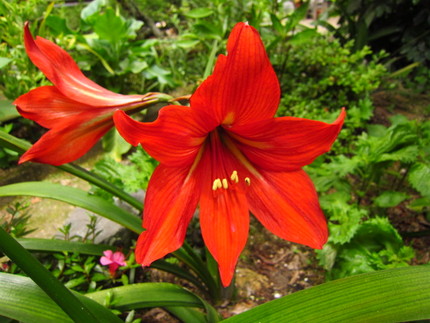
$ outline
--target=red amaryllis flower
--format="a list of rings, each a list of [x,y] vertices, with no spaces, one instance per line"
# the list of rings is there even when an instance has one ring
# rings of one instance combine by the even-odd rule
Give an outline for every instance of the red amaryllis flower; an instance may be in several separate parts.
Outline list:
[[[85,154],[113,125],[112,117],[115,110],[119,109],[127,111],[137,109],[150,103],[157,101],[157,93],[151,93],[140,95],[122,95],[114,93],[102,87],[85,77],[69,54],[57,45],[41,37],[33,38],[26,22],[24,30],[24,37],[26,52],[31,60],[45,75],[54,85],[39,87],[19,97],[14,103],[22,116],[32,120],[50,130],[23,155],[19,162],[32,161],[54,165],[60,165],[74,160]]]
[[[227,46],[228,56],[219,56],[212,76],[203,82],[190,99],[190,107],[178,106],[168,106],[161,109],[157,121],[150,123],[141,123],[133,120],[120,110],[114,114],[115,124],[123,137],[133,145],[141,144],[160,164],[153,174],[148,187],[143,218],[143,227],[147,230],[137,239],[136,260],[145,266],[180,247],[183,242],[188,224],[197,205],[200,204],[200,221],[202,234],[206,245],[218,263],[221,279],[224,287],[230,284],[238,258],[246,243],[249,226],[249,210],[271,232],[282,238],[314,248],[322,248],[327,239],[327,227],[313,184],[301,167],[310,163],[318,156],[328,151],[340,131],[345,115],[344,109],[337,120],[331,124],[299,118],[288,117],[274,118],[280,98],[279,84],[258,33],[254,28],[244,23],[238,23],[232,31]]]

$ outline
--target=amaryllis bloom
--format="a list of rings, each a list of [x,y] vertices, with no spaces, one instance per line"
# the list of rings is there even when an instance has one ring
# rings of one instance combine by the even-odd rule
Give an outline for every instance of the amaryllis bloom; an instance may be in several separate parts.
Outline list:
[[[119,266],[126,266],[125,257],[123,253],[119,251],[115,252],[112,252],[112,250],[107,250],[102,253],[105,255],[100,258],[100,264],[103,265],[108,265],[109,267],[109,271],[112,277],[114,277]]]
[[[115,125],[123,137],[133,145],[141,144],[146,151],[160,162],[149,183],[145,201],[143,226],[146,230],[139,237],[136,250],[136,261],[146,266],[180,247],[183,242],[188,224],[198,204],[200,205],[200,225],[205,244],[218,263],[221,279],[224,287],[230,284],[238,258],[246,243],[249,229],[249,211],[271,232],[282,238],[314,248],[322,248],[328,237],[326,221],[318,202],[318,198],[312,182],[301,168],[310,163],[318,156],[328,151],[341,129],[345,115],[344,109],[337,120],[331,124],[299,118],[287,117],[274,118],[280,98],[280,89],[278,81],[257,31],[246,23],[239,23],[233,29],[227,43],[228,56],[220,55],[212,75],[202,83],[190,99],[190,106],[167,106],[161,109],[157,121],[150,123],[136,122],[120,110],[114,114]]]
[[[50,86],[43,86],[30,91],[14,101],[20,114],[24,117],[32,120],[44,127],[49,129],[21,158],[18,162],[33,161],[55,165],[60,165],[75,160],[83,155],[113,126],[113,114],[116,109],[127,111],[139,109],[144,106],[157,101],[158,93],[150,93],[143,95],[123,95],[112,92],[98,85],[84,76],[75,62],[68,53],[55,44],[41,37],[33,38],[26,23],[24,30],[24,37],[26,52],[31,60],[45,75],[54,85]]]

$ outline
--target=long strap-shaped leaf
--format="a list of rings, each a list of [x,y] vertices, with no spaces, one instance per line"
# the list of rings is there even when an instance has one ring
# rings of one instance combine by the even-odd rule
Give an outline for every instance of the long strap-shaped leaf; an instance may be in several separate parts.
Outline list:
[[[54,167],[56,167],[78,177],[92,184],[97,186],[114,195],[118,197],[129,204],[137,209],[137,210],[142,211],[142,202],[137,200],[135,198],[99,176],[91,172],[86,170],[78,165],[71,163]],[[8,148],[19,153],[23,153],[31,147],[31,144],[23,140],[1,131],[0,132],[0,146]]]
[[[97,244],[86,243],[74,241],[69,241],[54,239],[30,238],[19,238],[15,240],[17,240],[25,249],[33,251],[54,252],[75,252],[81,254],[92,255],[97,256],[101,256],[105,250],[109,249],[113,250],[116,248],[109,245]]]
[[[45,297],[49,297],[68,315],[75,321],[80,322],[118,322],[118,318],[109,311],[96,303],[90,302],[85,303],[75,295],[60,282],[32,255],[26,250],[0,226],[0,252],[3,252],[14,263],[24,271],[40,288],[40,290]],[[5,303],[10,305],[10,295],[6,293],[1,297]],[[0,283],[0,291],[6,284]],[[22,307],[32,307],[28,303]],[[22,291],[18,291],[17,295],[22,293]],[[11,276],[9,279],[13,279]]]
[[[142,232],[141,221],[139,218],[131,214],[111,203],[99,197],[90,195],[88,193],[76,188],[63,186],[62,185],[46,182],[24,182],[22,183],[12,184],[0,187],[0,196],[19,196],[23,195],[49,198],[65,202],[85,209],[95,213],[120,224],[138,233]]]
[[[257,322],[286,322],[290,323],[313,322],[346,322],[350,323],[357,322],[375,323],[392,322],[400,322],[426,319],[430,319],[430,266],[422,266],[399,268],[358,275],[330,282],[298,292],[264,304],[226,320],[229,323],[244,322],[248,323]]]
[[[8,317],[19,321],[33,323],[41,323],[74,322],[71,318],[28,277],[21,276],[3,273],[0,273],[0,315]],[[90,309],[100,322],[121,322],[121,320],[117,319],[111,312],[96,302],[77,293],[73,293],[77,298]]]
[[[148,307],[164,307],[176,315],[184,315],[179,318],[185,322],[195,322],[198,317],[204,318],[194,311],[184,311],[184,307],[198,307],[203,308],[207,311],[206,318],[202,321],[215,322],[219,321],[219,316],[214,308],[195,294],[183,288],[173,284],[167,283],[142,283],[118,287],[86,294],[86,296],[100,303],[102,303],[109,295],[113,295],[113,307],[122,311]]]
[[[164,307],[184,322],[217,322],[219,317],[214,308],[192,293],[174,284],[162,283],[143,283],[109,289],[85,295],[75,294],[81,302],[88,306],[101,322],[112,322],[109,316],[111,312],[101,305],[107,297],[113,297],[113,309],[128,310],[158,306]],[[39,323],[73,322],[32,280],[26,277],[4,273],[0,273],[0,315],[24,322]],[[192,308],[195,307],[202,307],[209,311],[206,315]]]

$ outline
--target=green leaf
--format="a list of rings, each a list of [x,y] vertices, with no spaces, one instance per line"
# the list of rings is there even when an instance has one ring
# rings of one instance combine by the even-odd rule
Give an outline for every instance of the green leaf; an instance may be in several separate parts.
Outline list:
[[[298,45],[299,44],[305,43],[311,41],[311,39],[320,34],[315,30],[317,29],[306,29],[302,31],[297,33],[293,36],[291,38],[289,41],[290,44]]]
[[[168,310],[172,307],[197,307],[206,309],[207,313],[207,318],[209,322],[215,322],[219,320],[219,316],[213,307],[193,293],[179,286],[168,283],[142,283],[118,287],[86,294],[87,297],[94,300],[99,303],[103,303],[107,296],[112,295],[113,299],[111,307],[123,311],[151,307],[164,307]],[[184,317],[179,318],[185,322],[196,322],[192,319],[197,314],[194,312],[184,311]],[[202,316],[200,316],[200,321],[205,322]]]
[[[358,322],[374,323],[387,322],[399,322],[428,319],[430,318],[430,266],[423,266],[399,268],[358,275],[330,282],[304,290],[258,306],[250,310],[225,320],[226,323],[263,322],[286,322],[290,323],[319,322],[329,323],[334,322],[347,322],[351,323]]]
[[[33,196],[49,198],[61,201],[80,207],[118,223],[138,233],[142,232],[141,221],[139,218],[114,205],[99,197],[89,195],[89,194],[79,189],[46,182],[24,182],[0,187],[0,196]]]
[[[46,25],[50,28],[52,33],[56,36],[63,35],[69,35],[74,33],[70,30],[67,25],[67,20],[64,18],[54,15],[49,15],[46,19],[45,21]]]
[[[0,315],[6,316],[22,322],[44,322],[48,323],[63,322],[73,322],[67,314],[55,303],[35,284],[28,278],[20,276],[3,273],[0,273],[0,282],[1,286],[0,291]]]
[[[98,15],[93,27],[94,27],[94,30],[100,39],[106,40],[113,44],[118,44],[123,41],[128,37],[128,32],[126,24],[123,18],[119,16],[117,16],[115,12],[112,8],[108,8],[103,14]]]
[[[83,20],[87,20],[88,18],[89,17],[97,13],[101,10],[101,8],[107,4],[107,0],[94,0],[88,4],[81,12],[81,19]]]
[[[419,198],[411,202],[408,206],[410,208],[418,212],[420,212],[425,208],[430,207],[430,198],[426,197],[422,197],[424,198]]]
[[[198,8],[194,9],[189,11],[190,12],[184,13],[185,16],[196,19],[207,17],[213,14],[213,13],[212,9],[208,8]]]
[[[187,49],[192,48],[193,48],[201,41],[197,40],[187,39],[183,39],[175,42],[175,45],[181,48]]]
[[[306,2],[301,5],[301,6],[291,13],[285,26],[285,33],[287,33],[294,29],[306,16],[308,11],[309,3],[310,2]]]
[[[0,69],[7,65],[8,64],[12,61],[12,59],[5,57],[0,57]]]
[[[383,161],[391,160],[392,161],[411,162],[415,161],[418,155],[419,151],[419,150],[418,146],[412,145],[405,147],[397,150],[393,152],[382,154],[378,160],[378,162]]]
[[[103,149],[117,162],[122,160],[122,155],[128,152],[132,146],[120,135],[116,128],[112,128],[102,139]]]
[[[85,243],[73,241],[68,241],[53,239],[27,238],[21,238],[16,240],[26,249],[31,251],[46,252],[69,252],[89,255],[100,256],[104,253],[102,252],[109,249],[114,249],[112,246],[106,245]]]
[[[342,245],[333,245],[337,252],[335,262],[333,267],[328,273],[328,278],[333,279],[384,269],[390,268],[407,266],[409,261],[414,257],[413,249],[404,245],[402,238],[386,217],[376,217],[366,221],[361,224],[350,242]]]
[[[409,174],[408,179],[413,188],[415,189],[421,194],[426,197],[430,197],[430,166],[426,164],[422,163],[416,163],[411,170]]]
[[[21,322],[38,323],[42,323],[73,322],[68,315],[37,286],[30,278],[12,274],[0,273],[0,315],[12,318]],[[99,304],[77,293],[74,293],[92,312],[100,320],[97,322],[122,322],[108,310]]]
[[[367,126],[367,129],[369,136],[378,137],[383,137],[387,132],[387,128],[384,126],[380,124],[372,124]]]
[[[142,202],[137,200],[132,196],[126,193],[111,183],[91,172],[75,164],[70,163],[68,164],[64,164],[56,167],[71,174],[99,187],[108,192],[118,197],[140,211],[142,210]],[[8,134],[4,132],[0,131],[0,146],[12,149],[14,151],[21,153],[30,148],[31,144],[25,141]]]
[[[407,194],[401,192],[391,191],[388,191],[384,192],[376,198],[375,198],[374,202],[376,206],[385,208],[394,207],[398,205],[402,202],[409,197]]]
[[[367,212],[363,209],[360,209],[356,204],[349,204],[350,197],[349,194],[342,192],[337,192],[335,193],[323,196],[320,200],[321,206],[327,214],[329,219],[330,241],[331,242],[339,244],[343,244],[349,242],[355,234],[359,226],[361,219],[366,216]]]
[[[13,119],[20,116],[16,108],[12,103],[12,101],[6,100],[0,100],[0,123],[3,122]]]
[[[272,26],[278,34],[283,35],[284,35],[284,28],[281,22],[278,17],[274,14],[270,14],[271,22],[272,22]]]

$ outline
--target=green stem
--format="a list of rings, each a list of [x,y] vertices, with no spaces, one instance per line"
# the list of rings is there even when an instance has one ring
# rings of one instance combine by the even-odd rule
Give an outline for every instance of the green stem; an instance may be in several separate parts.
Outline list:
[[[75,322],[100,322],[81,301],[72,294],[72,292],[62,285],[36,258],[25,249],[0,226],[0,250],[23,270],[47,295],[63,309],[65,313],[69,315]]]
[[[203,79],[205,79],[212,73],[213,67],[215,63],[215,57],[219,47],[219,42],[218,40],[214,40],[207,64],[204,72]]]
[[[209,271],[206,265],[200,257],[195,252],[191,246],[185,241],[184,242],[182,248],[179,249],[172,253],[174,256],[183,262],[195,272],[200,279],[204,282],[207,287],[209,295],[216,304],[220,299],[220,285],[214,278]]]
[[[143,205],[142,201],[137,200],[132,196],[95,174],[90,172],[79,166],[71,163],[58,166],[54,166],[60,169],[76,176],[84,180],[101,188],[117,197],[126,202],[140,211],[142,211]],[[19,153],[23,153],[31,147],[31,144],[21,139],[15,137],[4,132],[0,132],[0,146],[2,146],[13,150]]]
[[[119,198],[132,206],[141,212],[142,212],[143,208],[143,202],[138,200],[129,194],[120,189],[116,186],[107,181],[101,177],[79,166],[72,163],[56,166],[56,167],[64,171],[74,175],[84,180],[101,188]]]

